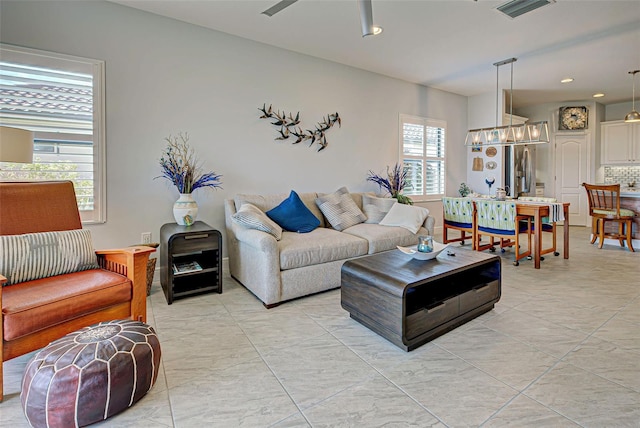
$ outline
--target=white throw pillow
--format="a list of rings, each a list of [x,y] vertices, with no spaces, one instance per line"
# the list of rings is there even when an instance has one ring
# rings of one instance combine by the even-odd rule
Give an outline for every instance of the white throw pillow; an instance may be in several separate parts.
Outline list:
[[[362,199],[364,213],[367,217],[365,223],[372,224],[378,224],[387,214],[393,205],[397,204],[397,200],[393,198],[384,198],[376,197],[371,195],[363,194]]]
[[[397,226],[405,228],[413,233],[417,233],[427,217],[429,213],[429,210],[425,208],[402,204],[396,203],[398,204],[393,205],[387,214],[378,224],[388,226]]]
[[[270,234],[275,237],[276,240],[280,240],[282,235],[282,228],[272,220],[262,211],[254,205],[249,203],[244,203],[236,213],[232,215],[232,220],[238,224],[246,228],[259,230]]]

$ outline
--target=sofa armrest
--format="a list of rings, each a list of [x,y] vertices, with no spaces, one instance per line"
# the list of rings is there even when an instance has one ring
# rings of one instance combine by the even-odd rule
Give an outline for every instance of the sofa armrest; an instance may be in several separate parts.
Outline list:
[[[264,252],[268,254],[278,255],[277,243],[276,239],[270,234],[266,232],[254,229],[251,229],[240,226],[234,224],[232,227],[237,240],[256,249]]]
[[[132,286],[131,319],[146,322],[146,286],[147,264],[150,254],[155,252],[155,248],[143,246],[135,246],[119,249],[97,250],[98,263],[101,268],[124,275],[131,280]]]
[[[432,216],[427,216],[423,224],[423,227],[428,230],[429,235],[433,236],[434,235],[435,225],[435,218]]]

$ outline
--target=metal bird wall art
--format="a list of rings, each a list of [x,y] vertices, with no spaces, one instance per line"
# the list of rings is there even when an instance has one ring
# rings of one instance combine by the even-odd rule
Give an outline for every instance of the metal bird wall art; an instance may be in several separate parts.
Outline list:
[[[322,118],[322,121],[318,122],[314,129],[309,129],[303,130],[300,125],[300,113],[298,112],[294,118],[291,112],[287,115],[285,111],[273,110],[272,105],[266,108],[266,103],[259,109],[262,113],[259,119],[272,119],[271,124],[279,128],[277,131],[278,135],[274,140],[286,140],[293,136],[296,138],[293,144],[297,144],[301,142],[310,140],[309,148],[316,142],[319,147],[317,151],[321,151],[327,147],[326,132],[332,128],[337,123],[341,128],[341,119],[338,113],[332,113]]]

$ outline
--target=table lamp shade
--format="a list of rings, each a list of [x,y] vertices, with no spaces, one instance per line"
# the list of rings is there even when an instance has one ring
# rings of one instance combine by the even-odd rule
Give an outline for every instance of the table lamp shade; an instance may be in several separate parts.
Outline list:
[[[0,162],[8,162],[29,163],[33,163],[33,132],[27,130],[3,126],[0,126]]]

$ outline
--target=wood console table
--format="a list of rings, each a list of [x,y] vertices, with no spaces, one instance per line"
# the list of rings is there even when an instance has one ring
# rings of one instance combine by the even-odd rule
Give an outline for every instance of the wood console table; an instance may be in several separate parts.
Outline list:
[[[464,249],[456,249],[455,257],[443,252],[435,260],[423,261],[413,259],[397,250],[393,250],[350,260],[344,263],[341,273],[341,303],[343,308],[349,312],[351,317],[407,352],[492,309],[501,296],[501,257]]]

